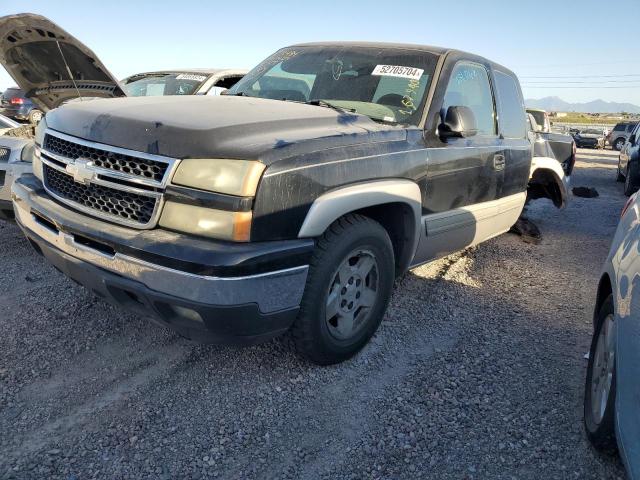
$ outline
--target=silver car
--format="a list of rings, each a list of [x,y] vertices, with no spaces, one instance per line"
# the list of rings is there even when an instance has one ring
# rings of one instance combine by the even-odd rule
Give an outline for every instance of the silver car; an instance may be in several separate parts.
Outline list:
[[[620,122],[607,134],[606,140],[611,146],[614,150],[618,151],[622,150],[625,143],[631,135],[636,126],[637,126],[638,122]]]
[[[11,198],[11,187],[15,179],[24,173],[31,172],[32,168],[30,161],[34,144],[33,140],[2,135],[0,138],[0,219],[7,220],[13,219],[13,208]]]
[[[617,445],[630,479],[640,479],[640,293],[640,206],[638,195],[634,193],[625,207],[601,276],[594,315],[594,332],[589,355],[584,402],[584,422],[588,438],[597,449],[613,451]]]

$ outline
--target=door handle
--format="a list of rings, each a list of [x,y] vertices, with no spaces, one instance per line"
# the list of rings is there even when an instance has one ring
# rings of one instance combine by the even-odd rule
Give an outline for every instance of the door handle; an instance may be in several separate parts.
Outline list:
[[[493,158],[493,165],[494,169],[499,171],[504,169],[505,165],[505,156],[502,154],[495,154]]]

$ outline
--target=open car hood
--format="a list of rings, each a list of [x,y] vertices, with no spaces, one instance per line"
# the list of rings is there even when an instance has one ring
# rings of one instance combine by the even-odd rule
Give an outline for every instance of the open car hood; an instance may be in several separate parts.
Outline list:
[[[57,107],[71,99],[85,97],[97,97],[106,98],[126,96],[116,79],[106,68],[88,47],[54,23],[42,16],[34,14],[19,14],[0,17],[0,62],[19,86],[34,103],[45,112]]]

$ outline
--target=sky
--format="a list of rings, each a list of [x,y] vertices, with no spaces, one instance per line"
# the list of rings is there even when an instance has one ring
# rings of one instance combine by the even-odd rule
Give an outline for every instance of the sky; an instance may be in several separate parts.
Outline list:
[[[556,96],[570,102],[585,102],[597,99],[640,104],[640,65],[636,65],[637,42],[632,41],[638,9],[638,0],[615,0],[615,12],[606,2],[591,0],[572,1],[482,0],[395,0],[391,2],[349,0],[284,1],[246,0],[222,3],[213,1],[120,0],[79,2],[75,0],[1,0],[0,15],[29,12],[45,15],[91,48],[118,79],[144,71],[183,67],[216,68],[250,68],[281,47],[302,42],[333,40],[359,40],[424,44],[461,49],[484,56],[518,73],[526,99]],[[15,84],[5,70],[0,68],[0,91]]]

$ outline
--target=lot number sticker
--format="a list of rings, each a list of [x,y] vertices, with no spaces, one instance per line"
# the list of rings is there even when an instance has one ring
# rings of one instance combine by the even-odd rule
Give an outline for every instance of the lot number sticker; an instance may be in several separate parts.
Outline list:
[[[377,76],[388,76],[404,78],[411,79],[420,79],[424,71],[423,69],[413,68],[413,67],[390,65],[378,65],[373,69],[372,75]]]
[[[193,74],[180,74],[175,78],[178,80],[191,80],[200,82],[204,81],[207,77],[205,76]]]

